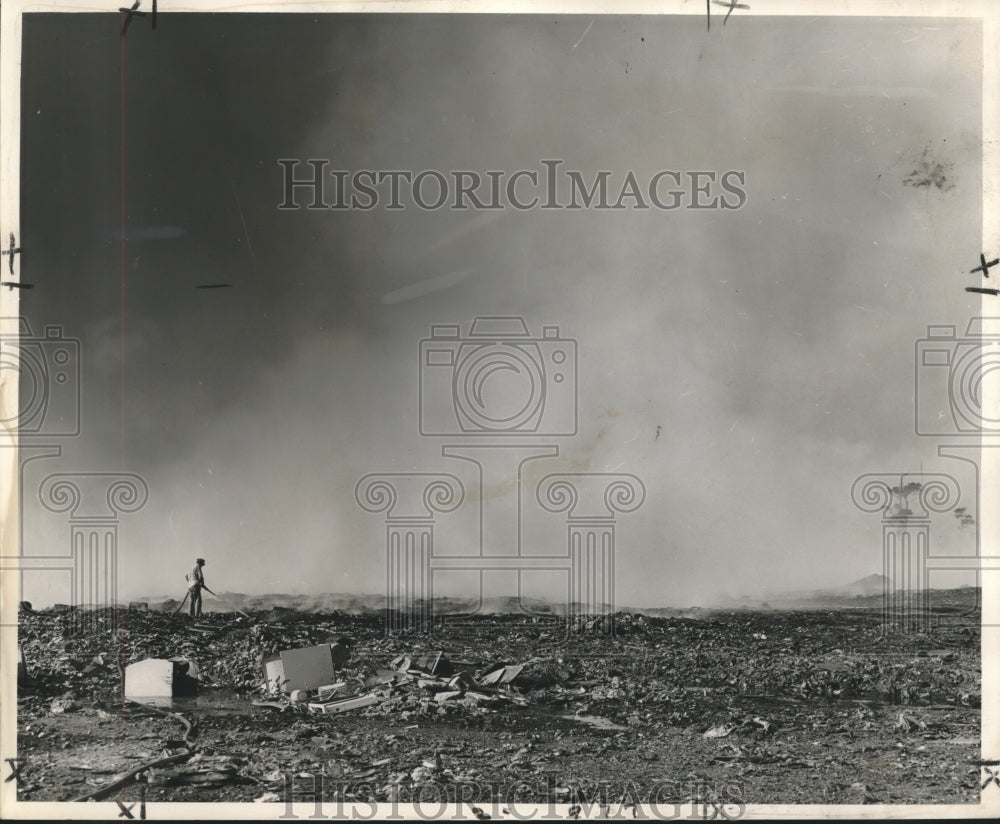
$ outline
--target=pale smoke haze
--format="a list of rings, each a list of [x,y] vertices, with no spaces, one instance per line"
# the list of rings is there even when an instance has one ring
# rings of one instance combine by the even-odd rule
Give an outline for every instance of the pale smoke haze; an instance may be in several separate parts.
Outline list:
[[[722,34],[699,18],[458,16],[169,15],[156,33],[134,24],[127,37],[126,468],[148,480],[150,503],[121,522],[122,598],[183,592],[183,573],[199,555],[212,588],[249,593],[382,593],[385,583],[384,522],[356,506],[354,484],[368,472],[452,472],[471,485],[470,465],[441,456],[443,440],[418,434],[419,344],[434,324],[469,324],[476,316],[523,316],[534,336],[547,324],[577,341],[580,425],[575,438],[555,438],[561,457],[531,471],[628,472],[643,479],[647,502],[617,525],[617,601],[638,606],[707,604],[729,595],[840,585],[881,570],[879,517],[853,508],[850,485],[864,472],[949,472],[971,492],[968,467],[942,458],[913,432],[914,344],[932,323],[964,326],[980,305],[964,290],[981,245],[980,37],[974,21],[733,17]],[[64,445],[63,458],[30,464],[24,479],[30,491],[50,472],[114,471],[121,462],[119,109],[117,15],[66,15],[25,18],[22,200],[25,279],[39,283],[20,303],[34,330],[58,322],[82,345],[83,434]],[[552,157],[588,178],[610,169],[614,193],[629,170],[643,181],[662,170],[744,170],[747,204],[733,210],[283,211],[281,158],[327,158],[335,169],[538,170]],[[68,525],[25,494],[25,553],[67,546]],[[475,544],[477,498],[471,492],[465,506],[440,520],[440,546],[453,553]],[[946,514],[933,522],[936,550],[972,553],[972,533]],[[535,541],[563,545],[566,524],[527,498]],[[929,158],[952,188],[904,183]],[[514,515],[512,485],[489,498],[498,515]],[[27,577],[24,598],[47,602],[45,582]]]

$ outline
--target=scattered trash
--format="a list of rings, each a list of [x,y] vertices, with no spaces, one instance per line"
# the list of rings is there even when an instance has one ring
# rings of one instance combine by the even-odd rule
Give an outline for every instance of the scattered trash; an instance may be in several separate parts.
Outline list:
[[[485,685],[505,684],[510,683],[521,673],[524,667],[520,665],[507,665],[498,667],[480,678],[479,683]]]
[[[119,791],[140,775],[150,770],[167,765],[187,760],[191,757],[191,752],[185,752],[163,757],[141,765],[112,780],[96,790],[70,800],[77,802],[92,800],[99,800]]]
[[[197,681],[199,678],[199,669],[196,662],[183,656],[175,656],[167,659],[175,664],[175,674]],[[192,689],[192,693],[196,691]]]
[[[394,683],[398,680],[401,680],[405,677],[400,673],[393,670],[376,669],[376,673],[366,678],[364,682],[366,687],[370,687],[388,683]]]
[[[849,765],[884,757],[914,766],[917,775],[951,772],[979,749],[975,730],[981,693],[978,635],[905,636],[886,647],[875,615],[737,611],[693,617],[615,616],[615,636],[608,636],[588,617],[589,634],[569,634],[550,623],[488,615],[445,640],[416,632],[385,633],[381,615],[301,612],[210,613],[196,621],[164,612],[156,602],[118,622],[96,620],[94,632],[74,633],[79,611],[49,609],[22,615],[18,629],[19,661],[30,663],[31,681],[18,689],[18,744],[27,754],[25,799],[61,800],[104,792],[117,796],[123,784],[146,777],[155,799],[269,801],[311,792],[316,775],[339,777],[359,793],[356,800],[402,800],[426,783],[461,782],[471,786],[496,775],[513,785],[566,762],[597,770],[628,752],[636,775],[705,767],[705,760],[724,765],[735,778],[753,769],[768,781],[819,770],[836,758]],[[880,784],[853,789],[845,766],[826,787],[823,803],[873,803],[890,791]],[[533,801],[572,804],[589,789],[567,781]],[[178,700],[174,689],[181,675],[200,685],[197,698]],[[148,677],[158,693],[121,703],[122,690],[131,696]],[[231,715],[214,712],[213,695],[241,708]],[[91,735],[84,747],[77,727]]]
[[[347,682],[338,682],[338,683],[320,686],[317,690],[317,696],[320,701],[323,701],[331,698],[347,686]]]
[[[923,720],[909,716],[905,712],[900,712],[895,727],[908,733],[914,730],[927,730],[928,726]]]
[[[327,714],[334,714],[362,708],[380,702],[381,698],[372,692],[371,694],[333,699],[325,702],[313,702],[308,705],[310,710]]]
[[[452,673],[450,661],[445,657],[443,651],[430,654],[424,654],[411,659],[411,656],[400,656],[392,661],[392,665],[398,672],[422,672],[432,675],[439,674],[443,675]]]
[[[67,693],[63,696],[55,699],[50,703],[50,711],[54,714],[60,714],[77,710],[79,706],[73,693]]]
[[[580,715],[563,715],[559,717],[590,725],[599,729],[612,730],[627,730],[628,727],[614,722],[606,718],[598,716]]]
[[[252,706],[281,710],[285,710],[289,705],[286,703],[279,701],[273,701],[254,699],[250,702]]]

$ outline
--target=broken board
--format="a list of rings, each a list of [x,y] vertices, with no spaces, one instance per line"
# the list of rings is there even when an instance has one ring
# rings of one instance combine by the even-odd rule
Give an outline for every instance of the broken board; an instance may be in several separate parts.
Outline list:
[[[327,714],[335,714],[344,712],[369,706],[382,700],[382,697],[375,694],[367,694],[332,700],[325,702],[313,702],[308,705],[311,711]]]

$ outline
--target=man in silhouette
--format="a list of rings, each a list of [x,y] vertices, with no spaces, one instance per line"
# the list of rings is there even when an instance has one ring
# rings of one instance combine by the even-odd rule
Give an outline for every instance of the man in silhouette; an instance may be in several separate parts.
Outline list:
[[[190,599],[190,617],[202,617],[202,600],[201,591],[205,583],[202,568],[205,563],[204,559],[198,558],[193,568],[185,576],[188,584]]]

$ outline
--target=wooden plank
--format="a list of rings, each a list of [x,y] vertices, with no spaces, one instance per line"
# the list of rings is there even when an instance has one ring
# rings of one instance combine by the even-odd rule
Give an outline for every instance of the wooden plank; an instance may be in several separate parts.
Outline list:
[[[335,714],[365,707],[378,703],[382,700],[381,696],[374,694],[369,694],[340,699],[327,702],[315,703],[308,704],[310,710],[327,714]]]

